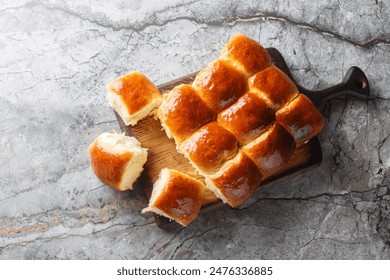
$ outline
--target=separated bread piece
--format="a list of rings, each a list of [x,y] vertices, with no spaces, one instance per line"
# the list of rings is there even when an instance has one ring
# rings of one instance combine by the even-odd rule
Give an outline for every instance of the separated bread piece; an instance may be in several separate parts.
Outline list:
[[[218,172],[210,176],[206,177],[206,186],[219,198],[224,202],[229,204],[230,206],[235,207],[245,202],[258,188],[261,182],[261,175],[257,167],[251,159],[242,152],[240,151],[235,158],[226,162]]]
[[[216,60],[198,73],[193,83],[194,88],[197,89],[197,92],[207,105],[217,113],[234,103],[247,89],[247,80],[243,74],[229,63],[222,60]]]
[[[232,64],[243,72],[248,77],[262,70],[271,65],[271,59],[266,50],[257,42],[241,34],[237,34],[239,35],[234,36],[223,49],[221,53],[221,58],[229,60]]]
[[[272,128],[244,147],[242,149],[255,163],[259,169],[263,177],[266,178],[277,173],[283,169],[293,153],[295,146],[295,142],[291,135],[280,125],[276,122],[272,127]]]
[[[238,143],[234,135],[225,129],[216,122],[211,122],[201,128],[191,136],[188,140],[184,142],[181,148],[181,152],[186,156],[197,170],[202,174],[208,174],[216,172],[219,169],[223,162],[233,157],[237,153]]]
[[[275,119],[274,112],[266,103],[265,101],[252,92],[247,92],[238,99],[236,103],[219,113],[217,119],[220,124],[236,136],[241,145],[245,145],[261,134],[267,126],[271,125]]]
[[[147,116],[150,112],[161,104],[162,98],[160,93],[156,87],[146,76],[139,72],[132,72],[118,78],[109,84],[107,86],[108,94],[107,96],[109,103],[114,110],[119,114],[126,125],[134,125],[141,119]]]
[[[164,96],[164,99],[158,111],[158,116],[169,138],[174,138],[177,145],[178,145],[201,127],[214,119],[215,115],[202,100],[190,85],[180,85]]]
[[[276,118],[285,129],[287,129],[294,138],[298,146],[304,143],[309,140],[313,137],[317,135],[322,129],[324,125],[324,120],[323,115],[319,112],[315,106],[307,97],[300,93],[299,96],[286,106],[276,112]]]
[[[140,175],[147,158],[147,149],[141,147],[140,143],[133,137],[128,137],[122,134],[103,133],[90,144],[89,151],[92,169],[98,178],[105,184],[116,190],[122,191],[134,188],[131,186]]]
[[[199,213],[201,206],[204,193],[205,187],[201,182],[178,171],[165,168],[160,171],[159,179],[155,182],[148,207],[142,210],[143,213],[148,212],[153,212],[174,220],[184,226],[186,226],[194,220]]]
[[[266,100],[273,109],[276,110],[285,105],[293,99],[298,95],[298,90],[294,84],[285,73],[280,70],[275,66],[273,65],[257,73],[249,79],[249,86],[251,90],[257,93]]]

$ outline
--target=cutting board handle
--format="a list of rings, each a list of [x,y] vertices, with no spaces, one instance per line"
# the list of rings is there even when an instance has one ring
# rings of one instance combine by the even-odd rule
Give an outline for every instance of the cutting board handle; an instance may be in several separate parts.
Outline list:
[[[314,104],[318,107],[322,105],[326,101],[333,98],[345,95],[350,96],[361,99],[367,99],[369,96],[370,88],[368,80],[366,76],[363,71],[359,68],[355,66],[351,67],[347,72],[342,82],[338,84],[328,88],[319,91],[315,91],[309,90],[303,87],[295,80],[290,71],[282,55],[277,49],[273,48],[267,48],[267,51],[270,55],[274,63],[278,68],[282,69],[296,85],[299,91],[309,97]]]
[[[333,98],[340,96],[345,95],[361,99],[366,99],[369,97],[370,89],[369,83],[365,74],[359,67],[353,66],[347,72],[342,82],[334,86],[318,91],[311,91],[304,89],[301,92],[308,96],[316,106],[321,106],[326,101]]]

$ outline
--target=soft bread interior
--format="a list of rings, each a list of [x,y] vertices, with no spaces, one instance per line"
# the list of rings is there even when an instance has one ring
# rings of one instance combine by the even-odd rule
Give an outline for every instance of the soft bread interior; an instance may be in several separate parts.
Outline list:
[[[165,124],[164,119],[162,115],[160,110],[161,106],[164,106],[164,100],[157,112],[157,116],[159,119],[162,127],[166,134],[169,139],[173,139],[173,135],[171,131],[167,125]]]
[[[157,199],[163,191],[165,186],[166,182],[168,182],[170,177],[170,173],[169,169],[165,168],[160,171],[160,172],[158,180],[155,182],[153,188],[148,207],[144,208],[142,211],[142,213],[148,212],[152,212],[170,219],[170,220],[174,219],[174,218],[154,206],[154,204]]]
[[[97,138],[96,143],[97,146],[108,153],[113,154],[121,154],[129,152],[132,154],[132,158],[131,158],[124,169],[121,180],[117,188],[121,190],[133,189],[133,184],[140,175],[143,170],[143,166],[147,159],[147,148],[142,148],[140,143],[133,137],[129,137],[122,134],[110,133],[103,133]]]
[[[107,98],[110,105],[120,116],[126,125],[133,125],[137,124],[138,121],[144,118],[148,115],[156,108],[160,106],[162,100],[161,97],[155,98],[150,103],[145,106],[140,110],[134,114],[130,114],[125,104],[120,96],[111,90],[107,87],[108,92],[107,94]]]
[[[133,119],[132,121],[132,116],[128,113],[127,109],[121,98],[115,93],[110,90],[108,90],[107,97],[109,104],[120,116],[125,124],[128,125],[130,125],[134,123]]]

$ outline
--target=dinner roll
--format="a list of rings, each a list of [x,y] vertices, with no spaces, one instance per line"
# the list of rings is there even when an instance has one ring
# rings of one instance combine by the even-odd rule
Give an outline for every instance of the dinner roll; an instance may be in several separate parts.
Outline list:
[[[206,177],[206,187],[213,191],[216,196],[221,199],[224,203],[228,203],[231,207],[236,207],[243,203],[256,191],[260,184],[262,179],[260,172],[254,162],[244,153],[241,150],[234,158],[226,162],[217,173]]]
[[[110,105],[120,116],[126,125],[134,125],[141,119],[145,117],[161,104],[162,98],[160,93],[155,85],[143,74],[139,72],[132,72],[118,78],[106,86],[108,92],[107,97]]]
[[[319,133],[322,129],[324,125],[324,120],[323,116],[317,109],[313,103],[303,94],[299,94],[299,96],[292,101],[286,106],[282,108],[276,112],[276,118],[284,128],[288,130],[294,138],[298,146],[306,142]]]
[[[251,92],[247,92],[237,100],[238,101],[218,114],[217,121],[225,128],[235,135],[239,141],[241,145],[245,145],[261,134],[268,126],[272,124],[275,118],[274,112],[266,103],[262,98]]]
[[[180,150],[190,161],[194,167],[198,170],[200,174],[207,174],[216,172],[219,169],[223,162],[233,157],[237,153],[238,143],[234,135],[214,121],[207,124],[194,133],[181,147]]]
[[[184,84],[176,87],[174,89],[164,96],[163,101],[158,110],[158,116],[166,133],[169,138],[173,138],[178,145],[190,136],[201,127],[214,119],[215,115],[205,103],[201,99],[191,85]]]
[[[148,207],[142,210],[143,213],[148,212],[153,212],[157,214],[168,218],[174,220],[184,226],[186,226],[194,220],[199,213],[202,203],[205,187],[203,183],[185,174],[175,170],[165,168],[160,171],[159,179],[154,184]]]
[[[248,77],[262,70],[271,65],[271,59],[266,50],[256,41],[241,34],[238,34],[231,39],[225,46],[222,50],[221,54],[221,58],[229,60],[233,65],[239,69]]]
[[[89,151],[91,164],[93,170],[96,175],[103,183],[116,190],[122,191],[130,189],[131,191],[133,188],[133,184],[140,175],[147,158],[147,149],[141,147],[140,143],[133,137],[129,137],[122,134],[108,133],[103,133],[93,141],[89,147]]]
[[[258,93],[260,97],[264,98],[275,111],[285,105],[293,99],[298,95],[298,90],[294,83],[290,79],[287,75],[276,67],[277,66],[272,65],[261,71],[257,73],[249,79],[249,87],[253,92]]]
[[[193,83],[193,86],[197,91],[200,96],[207,105],[217,113],[234,103],[247,89],[247,81],[245,76],[228,62],[223,60],[218,59],[211,63],[205,68],[198,73]]]

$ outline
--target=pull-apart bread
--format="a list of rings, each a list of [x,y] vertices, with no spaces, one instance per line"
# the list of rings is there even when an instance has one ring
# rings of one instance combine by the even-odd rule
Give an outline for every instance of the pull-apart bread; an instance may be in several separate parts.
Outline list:
[[[140,175],[147,158],[147,149],[141,147],[141,144],[133,137],[129,137],[122,134],[107,133],[103,133],[93,141],[89,147],[90,160],[92,168],[97,177],[105,184],[116,190],[122,191],[126,190],[133,189],[133,184]]]
[[[118,78],[107,86],[109,103],[122,118],[126,125],[134,125],[157,108],[157,115],[168,137],[175,141],[177,151],[183,154],[205,179],[205,184],[178,171],[164,168],[154,186],[148,207],[142,212],[150,211],[174,220],[185,226],[196,218],[204,201],[205,194],[210,192],[232,207],[237,207],[246,201],[258,188],[262,181],[281,172],[286,166],[297,147],[304,144],[320,132],[324,124],[323,116],[306,96],[302,95],[289,77],[275,66],[267,52],[259,43],[243,35],[239,34],[231,39],[222,50],[220,57],[211,63],[197,74],[192,84],[183,84],[176,87],[162,97],[156,87],[149,79],[139,72],[133,72]],[[117,190],[131,189],[134,181],[140,174],[147,157],[146,152],[135,139],[121,135],[106,133],[97,138],[90,146],[91,164],[97,176],[106,184]]]
[[[244,203],[258,188],[261,181],[282,171],[297,147],[305,143],[320,132],[324,124],[323,117],[307,97],[301,94],[289,77],[275,66],[267,52],[259,43],[241,34],[232,38],[221,52],[221,56],[198,73],[192,85],[180,85],[165,95],[157,114],[168,136],[176,141],[176,149],[187,158],[199,173],[205,177],[207,188],[223,201],[234,207]]]

